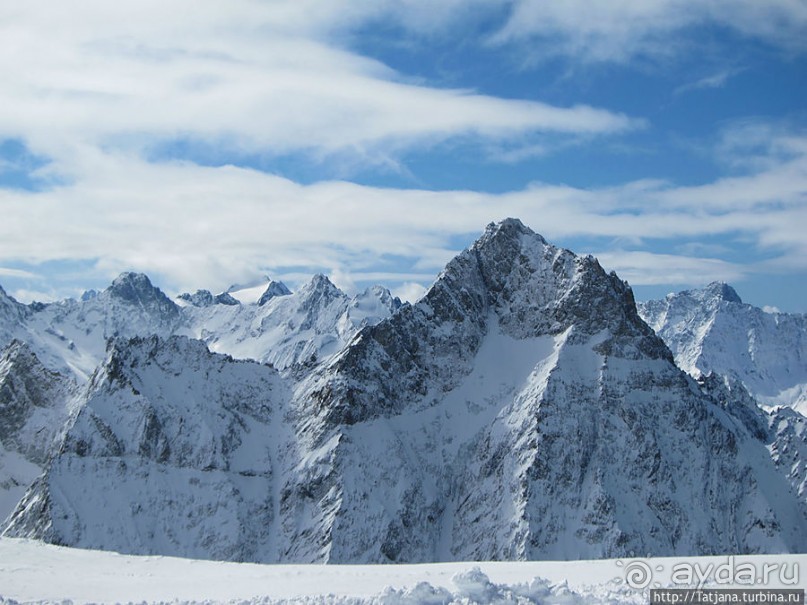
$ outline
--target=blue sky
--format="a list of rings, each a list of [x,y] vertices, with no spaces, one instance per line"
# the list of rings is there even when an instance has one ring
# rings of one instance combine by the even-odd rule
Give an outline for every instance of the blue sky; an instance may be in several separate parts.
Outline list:
[[[20,301],[51,300],[106,286],[120,270],[144,271],[169,294],[205,287],[214,291],[269,275],[295,285],[315,272],[324,272],[348,292],[379,281],[410,300],[427,287],[448,259],[476,238],[488,222],[515,215],[554,243],[595,256],[630,282],[640,300],[718,280],[730,281],[747,302],[798,312],[807,312],[807,8],[796,0],[648,0],[644,2],[504,0],[404,0],[235,0],[227,3],[189,0],[89,1],[71,9],[58,1],[35,1],[0,7],[0,284]]]

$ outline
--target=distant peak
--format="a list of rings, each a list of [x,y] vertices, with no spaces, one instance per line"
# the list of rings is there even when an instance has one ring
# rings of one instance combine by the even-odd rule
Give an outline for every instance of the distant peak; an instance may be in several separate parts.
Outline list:
[[[399,297],[393,295],[389,289],[380,285],[373,285],[368,287],[362,292],[354,296],[352,300],[352,306],[359,306],[363,300],[375,299],[392,311],[399,309],[403,304]]]
[[[35,310],[30,306],[26,306],[18,302],[15,298],[10,295],[0,286],[0,316],[9,319],[16,317],[16,319],[21,319],[31,310]]]
[[[1,285],[0,288],[0,300],[5,299],[16,305],[20,303],[5,291]]]
[[[258,301],[258,306],[262,306],[274,298],[280,296],[286,296],[291,294],[291,292],[283,282],[271,280],[270,281],[266,289]]]
[[[201,289],[192,294],[186,293],[180,294],[177,298],[186,302],[187,302],[196,307],[205,307],[213,305],[215,302],[213,295],[207,290]]]
[[[177,299],[184,301],[193,306],[201,308],[208,307],[218,304],[234,306],[241,303],[228,293],[222,293],[214,296],[209,290],[201,289],[192,294],[188,293],[183,293],[177,296]]]
[[[157,308],[164,312],[174,314],[178,312],[176,306],[160,289],[153,285],[144,273],[124,272],[119,275],[105,291],[106,294],[128,303]]]
[[[269,276],[265,275],[260,278],[260,279],[242,283],[235,283],[229,286],[225,292],[226,293],[230,293],[253,288],[257,287],[265,283],[272,281]]]
[[[223,292],[215,296],[214,301],[219,304],[230,306],[235,306],[241,303],[227,292]]]
[[[487,225],[484,233],[481,239],[492,236],[501,235],[538,235],[517,218],[506,218],[498,222],[492,222]]]
[[[327,305],[334,300],[347,297],[337,286],[332,283],[328,277],[322,274],[317,274],[311,278],[311,280],[297,291],[297,295],[301,301],[310,301],[305,304],[311,304],[314,300],[316,305]]]
[[[311,279],[309,283],[303,288],[310,290],[316,291],[325,290],[342,292],[325,274],[316,274]]]
[[[153,289],[154,287],[147,276],[142,273],[128,272],[124,272],[117,276],[113,281],[108,290],[124,290],[132,288],[139,290],[146,289]]]
[[[729,285],[723,282],[712,282],[703,288],[704,298],[718,300],[720,300],[742,304],[743,302],[735,290]]]

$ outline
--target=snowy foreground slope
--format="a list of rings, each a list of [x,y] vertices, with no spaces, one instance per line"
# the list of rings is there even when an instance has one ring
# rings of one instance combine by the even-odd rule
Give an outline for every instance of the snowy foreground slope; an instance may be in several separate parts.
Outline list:
[[[4,526],[4,535],[137,554],[157,554],[237,561],[297,563],[413,563],[437,561],[571,559],[736,553],[800,553],[807,549],[807,500],[804,496],[804,430],[798,415],[774,424],[747,394],[741,397],[719,381],[696,381],[675,365],[670,350],[637,313],[630,287],[593,260],[555,247],[514,219],[490,226],[475,244],[452,260],[420,302],[397,308],[382,291],[368,293],[376,302],[349,300],[321,276],[292,296],[276,286],[249,308],[200,293],[182,299],[201,315],[174,308],[145,279],[129,274],[89,301],[105,305],[136,301],[142,318],[171,327],[170,334],[132,338],[119,328],[66,424],[64,436]],[[208,351],[208,346],[249,347],[269,333],[280,351],[277,368]],[[194,334],[205,341],[179,336],[209,310],[220,308],[218,329]]]
[[[747,587],[750,579],[754,588],[806,588],[807,555],[638,559],[587,561],[580,562],[458,563],[382,566],[330,566],[237,564],[161,557],[132,557],[113,553],[55,547],[36,542],[4,538],[0,540],[0,604],[18,603],[214,603],[403,604],[559,604],[647,604],[649,588],[693,586],[685,581],[686,574],[706,579],[701,585],[713,588]],[[764,565],[773,569],[764,582]],[[688,573],[675,576],[675,569]]]

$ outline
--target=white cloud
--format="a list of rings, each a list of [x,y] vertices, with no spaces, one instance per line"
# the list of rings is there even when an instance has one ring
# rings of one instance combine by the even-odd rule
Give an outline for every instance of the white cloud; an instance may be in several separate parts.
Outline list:
[[[34,273],[28,271],[17,269],[10,268],[0,267],[0,276],[27,279],[37,279],[41,277]]]
[[[786,266],[805,270],[807,247],[802,234],[807,204],[807,136],[759,122],[726,131],[719,150],[730,167],[744,171],[700,186],[681,187],[664,181],[644,180],[595,190],[537,183],[525,189],[497,195],[462,191],[392,190],[332,181],[305,186],[279,177],[233,166],[205,167],[188,162],[147,162],[144,157],[177,140],[203,144],[220,154],[295,154],[396,167],[400,152],[452,140],[473,141],[483,153],[499,153],[501,161],[519,161],[593,135],[606,135],[643,127],[643,122],[612,111],[583,106],[558,107],[535,101],[504,99],[471,91],[428,87],[348,49],[352,30],[390,18],[416,35],[436,35],[457,23],[469,2],[453,0],[437,5],[423,0],[250,1],[164,0],[62,2],[33,0],[0,6],[0,78],[3,82],[0,137],[20,138],[34,154],[53,160],[34,175],[60,185],[38,192],[0,190],[0,261],[10,268],[64,260],[92,264],[97,276],[134,268],[158,275],[168,290],[217,289],[262,273],[292,275],[320,269],[349,287],[372,276],[399,283],[411,295],[456,252],[457,240],[473,237],[487,222],[514,215],[551,239],[593,237],[632,242],[639,249],[647,242],[739,237],[770,252],[767,269]],[[803,4],[783,0],[763,3],[716,1],[651,0],[647,2],[540,2],[512,0],[512,18],[497,37],[501,43],[549,41],[554,51],[590,61],[624,61],[641,54],[657,56],[677,52],[675,36],[692,25],[719,24],[790,50],[801,51],[806,42],[795,34],[807,21]],[[606,257],[644,284],[680,278],[675,264],[724,276],[754,270],[714,259],[637,251]],[[489,0],[472,0],[474,8],[497,10]],[[398,273],[393,259],[406,259]]]
[[[678,95],[695,90],[721,88],[725,86],[729,79],[743,71],[739,69],[725,69],[711,75],[703,77],[695,81],[680,86],[674,90],[674,94]]]
[[[620,132],[643,125],[623,115],[586,106],[558,107],[535,101],[503,99],[464,90],[440,89],[409,82],[385,65],[338,47],[336,33],[391,13],[414,27],[424,19],[427,4],[414,1],[394,10],[395,3],[347,2],[233,2],[131,0],[112,3],[94,0],[75,7],[60,2],[34,1],[0,9],[0,78],[3,82],[3,102],[0,108],[0,137],[21,138],[34,152],[67,162],[81,145],[140,151],[177,140],[207,144],[223,153],[283,154],[305,152],[319,157],[345,153],[368,161],[377,156],[384,158],[412,145],[428,145],[461,136],[496,140],[519,139],[530,133],[597,134]]]
[[[625,62],[640,56],[656,58],[673,56],[690,46],[686,35],[689,30],[705,26],[715,26],[729,29],[744,36],[758,39],[789,52],[802,52],[807,49],[807,38],[803,35],[807,25],[807,4],[792,0],[645,0],[633,2],[606,0],[566,0],[562,2],[549,2],[542,0],[512,0],[512,12],[506,24],[493,38],[494,43],[513,43],[530,42],[535,55],[567,55],[588,62]]]
[[[426,287],[419,283],[413,282],[407,282],[392,290],[392,294],[403,301],[413,303],[417,302],[423,295],[427,291]]]
[[[67,294],[58,292],[54,290],[35,290],[23,288],[15,289],[10,295],[19,302],[26,304],[33,302],[51,302],[67,298],[75,294],[72,291]]]
[[[345,284],[375,280],[427,283],[456,251],[457,241],[471,241],[488,222],[515,215],[552,241],[589,237],[631,243],[629,252],[599,247],[604,262],[635,284],[690,283],[737,277],[756,271],[807,270],[807,247],[802,230],[807,221],[807,155],[777,157],[760,172],[684,188],[657,181],[638,181],[611,188],[590,190],[537,183],[527,189],[501,194],[470,192],[385,189],[335,181],[304,185],[253,170],[229,166],[214,168],[179,162],[152,164],[129,154],[92,152],[82,158],[67,184],[40,192],[0,190],[4,219],[0,224],[0,262],[9,267],[22,260],[30,267],[57,260],[95,262],[96,275],[112,276],[123,269],[143,270],[155,276],[172,293],[204,287],[215,290],[260,274],[279,275],[325,271]],[[766,251],[766,263],[726,261],[738,247]],[[711,258],[699,256],[691,242],[712,242]]]
[[[634,286],[645,285],[701,285],[716,281],[730,282],[740,280],[749,272],[749,268],[740,266],[718,259],[654,253],[641,251],[609,251],[594,254],[606,270],[614,270],[622,278]]]

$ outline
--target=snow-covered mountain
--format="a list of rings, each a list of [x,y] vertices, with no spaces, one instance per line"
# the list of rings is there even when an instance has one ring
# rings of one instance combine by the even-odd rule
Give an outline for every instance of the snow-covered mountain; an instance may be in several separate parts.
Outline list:
[[[637,315],[630,289],[613,274],[607,275],[595,260],[553,247],[514,219],[490,227],[476,244],[452,261],[420,302],[365,330],[325,368],[307,381],[296,401],[300,405],[298,429],[304,442],[314,453],[297,472],[304,480],[292,502],[317,521],[311,538],[299,543],[298,559],[337,561],[400,561],[474,559],[593,558],[641,553],[663,554],[803,550],[807,535],[806,506],[772,462],[766,441],[677,367],[667,347]]]
[[[115,338],[157,335],[166,338],[176,334],[204,340],[212,350],[241,358],[273,363],[283,371],[303,373],[341,349],[359,329],[391,315],[402,303],[385,288],[376,285],[353,297],[348,296],[320,274],[293,294],[283,283],[270,281],[253,302],[241,302],[227,292],[215,295],[206,290],[180,295],[174,303],[144,275],[126,272],[120,275],[102,292],[89,291],[79,300],[70,299],[50,304],[21,305],[0,289],[0,348],[15,338],[27,343],[46,367],[73,377],[80,382],[86,382],[104,358],[108,340]],[[234,292],[246,298],[243,290]]]
[[[210,353],[203,343],[175,336],[167,340],[153,337],[114,341],[100,370],[94,375],[84,401],[57,454],[49,463],[46,473],[35,482],[10,520],[8,535],[31,536],[55,543],[136,553],[154,553],[229,560],[274,560],[277,524],[277,495],[288,439],[281,429],[284,403],[289,399],[285,384],[272,367]]]
[[[805,429],[790,418],[774,425],[743,388],[705,377],[700,383],[675,366],[669,348],[638,315],[630,287],[593,260],[552,246],[517,220],[490,225],[479,240],[450,263],[418,304],[399,307],[386,291],[373,289],[351,300],[321,275],[295,293],[269,296],[263,305],[211,303],[206,296],[184,298],[176,328],[217,348],[275,363],[280,369],[211,352],[203,342],[182,337],[114,338],[57,453],[14,511],[4,533],[65,544],[143,554],[168,554],[232,560],[347,563],[605,557],[803,551],[807,540],[807,516],[802,459]]]
[[[646,302],[639,305],[640,315],[665,341],[672,351],[679,366],[695,377],[712,372],[740,381],[759,402],[770,405],[788,405],[803,413],[807,412],[807,315],[768,312],[743,302],[731,286],[716,282],[702,288],[668,295],[665,299]]]
[[[20,325],[23,323],[28,312],[28,308],[17,301],[6,293],[4,289],[0,286],[0,346],[4,346],[12,340]]]
[[[300,375],[329,358],[343,348],[360,329],[388,317],[401,306],[401,302],[384,287],[374,286],[353,297],[348,296],[338,288],[324,275],[316,275],[293,294],[282,282],[270,281],[254,303],[243,303],[236,305],[211,304],[191,305],[182,308],[183,324],[177,333],[204,341],[211,351],[225,353],[241,359],[251,359],[272,364],[282,372]]]
[[[761,432],[767,432],[768,448],[775,463],[803,501],[807,501],[807,420],[804,415],[807,410],[807,316],[767,311],[744,303],[732,287],[724,283],[714,282],[703,288],[668,295],[665,299],[640,303],[638,307],[640,315],[651,325],[670,347],[679,366],[711,388],[721,400],[744,401],[745,405],[737,409]],[[759,402],[771,408],[764,414],[753,402]]]
[[[0,424],[14,425],[15,433],[0,434],[0,521],[9,514],[34,479],[41,473],[49,451],[44,445],[64,434],[69,405],[107,356],[108,341],[125,342],[127,338],[157,335],[168,339],[174,334],[186,333],[206,338],[214,348],[236,355],[277,362],[286,370],[302,375],[345,344],[361,327],[389,315],[402,304],[384,288],[375,287],[350,299],[321,275],[294,295],[280,282],[271,282],[260,301],[243,304],[226,292],[215,296],[205,291],[180,297],[175,305],[143,274],[123,273],[103,292],[88,291],[79,301],[71,299],[51,304],[22,305],[0,289],[0,347],[10,347],[3,358],[0,405]],[[20,408],[39,410],[32,421],[19,429],[16,416]],[[32,435],[37,451],[33,454],[30,444],[24,452],[19,446]],[[26,390],[45,392],[32,403]],[[280,305],[269,298],[287,296],[288,301]],[[21,441],[14,436],[21,429],[26,437]]]
[[[13,338],[25,342],[47,368],[74,377],[81,382],[86,382],[103,358],[107,342],[110,338],[154,334],[170,334],[178,328],[180,319],[179,308],[142,274],[123,273],[106,289],[100,293],[88,292],[79,300],[70,299],[50,304],[17,305],[9,315],[16,321],[2,321],[6,329],[0,329],[0,346],[4,346]]]
[[[66,429],[72,402],[77,393],[76,385],[69,377],[47,370],[25,343],[13,340],[0,355],[0,520],[5,519],[12,511],[36,477],[40,475],[50,455],[55,452]]]

